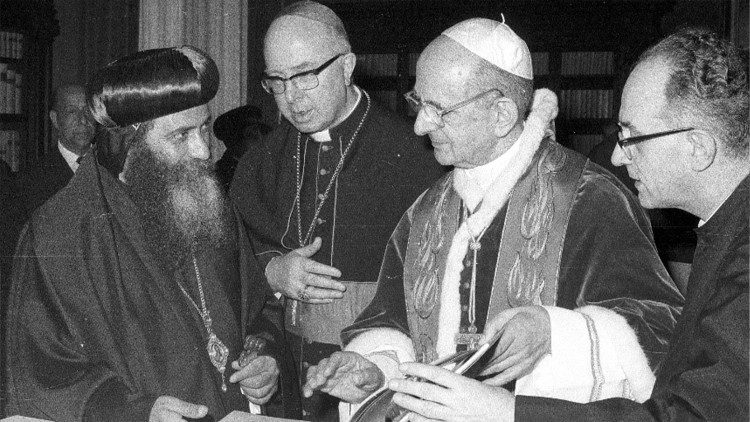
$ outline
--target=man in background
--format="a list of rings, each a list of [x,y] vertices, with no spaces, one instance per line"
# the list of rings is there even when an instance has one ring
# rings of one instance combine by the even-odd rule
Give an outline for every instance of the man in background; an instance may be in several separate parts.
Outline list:
[[[414,135],[409,124],[372,100],[369,93],[354,84],[352,76],[356,63],[343,23],[331,9],[316,2],[302,1],[285,7],[271,24],[265,36],[264,53],[266,68],[262,83],[266,91],[273,95],[284,121],[259,144],[246,153],[236,171],[230,195],[252,237],[258,258],[272,288],[285,296],[290,347],[296,355],[300,376],[304,376],[307,367],[340,349],[340,330],[352,322],[373,297],[382,255],[389,235],[408,206],[443,171],[431,158],[424,139]],[[337,400],[323,394],[317,394],[305,402],[306,415],[313,420],[337,420]]]
[[[22,233],[14,265],[6,331],[8,388],[8,413],[62,421],[85,420],[100,421],[133,420],[157,422],[207,417],[218,421],[230,412],[268,403],[277,390],[279,372],[277,360],[284,350],[273,346],[280,340],[281,325],[265,306],[270,294],[246,236],[212,171],[209,103],[219,87],[218,69],[210,57],[191,46],[140,51],[103,67],[91,80],[88,100],[95,119],[124,138],[125,165],[114,174],[98,163],[96,154],[86,154],[70,184],[36,211]],[[249,332],[264,336],[266,352],[242,340]],[[241,359],[244,350],[251,355]]]
[[[750,199],[750,127],[748,123],[750,108],[747,67],[740,58],[737,49],[713,32],[696,29],[685,29],[662,40],[643,54],[625,84],[619,116],[620,141],[612,156],[612,163],[626,168],[636,187],[641,204],[648,208],[679,208],[700,218],[697,234],[698,241],[688,285],[686,302],[649,399],[643,403],[621,398],[615,398],[584,404],[539,397],[514,396],[509,392],[426,365],[408,364],[401,368],[406,374],[419,376],[435,384],[395,380],[389,386],[400,393],[393,398],[399,405],[418,413],[411,421],[438,420],[465,420],[526,421],[686,421],[691,420],[748,421],[748,338],[750,331],[748,300],[750,237],[748,208]]]
[[[263,122],[262,111],[255,105],[245,105],[228,111],[217,117],[213,124],[214,135],[226,144],[226,150],[216,164],[216,173],[223,187],[228,191],[235,171],[240,160],[251,145],[260,142],[261,137],[269,133],[271,128]]]
[[[28,218],[34,210],[69,183],[79,165],[78,161],[90,148],[96,129],[95,123],[87,106],[85,88],[79,85],[64,85],[55,90],[52,101],[52,108],[49,112],[49,116],[57,143],[37,165],[24,169],[19,178],[19,184],[23,189],[23,209]]]

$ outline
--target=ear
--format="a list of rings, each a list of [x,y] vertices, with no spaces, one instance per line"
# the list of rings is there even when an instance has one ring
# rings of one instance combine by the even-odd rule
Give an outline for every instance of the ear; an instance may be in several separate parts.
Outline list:
[[[518,109],[515,103],[510,98],[504,97],[499,97],[492,100],[490,107],[492,111],[492,115],[494,120],[493,125],[494,129],[493,130],[495,135],[500,138],[504,137],[515,127],[518,120]]]
[[[52,125],[55,129],[59,130],[58,117],[58,115],[56,111],[55,110],[51,110],[49,113],[49,117],[51,121]]]
[[[343,62],[344,78],[346,85],[351,85],[351,81],[352,75],[356,65],[356,55],[353,53],[347,53],[343,58]]]
[[[687,138],[691,146],[691,154],[689,158],[692,171],[700,172],[706,170],[714,161],[718,152],[718,140],[710,133],[704,130],[695,129],[687,133]]]

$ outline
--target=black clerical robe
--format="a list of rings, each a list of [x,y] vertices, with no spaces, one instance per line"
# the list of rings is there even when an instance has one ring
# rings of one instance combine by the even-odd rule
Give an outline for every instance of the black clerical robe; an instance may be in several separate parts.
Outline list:
[[[529,305],[548,306],[552,327],[552,351],[549,366],[560,373],[571,371],[570,381],[590,378],[593,387],[580,387],[573,395],[587,398],[594,394],[630,394],[647,397],[651,384],[641,386],[639,391],[623,392],[619,382],[607,387],[608,380],[594,369],[600,359],[626,353],[646,357],[648,361],[638,367],[654,380],[649,368],[657,369],[666,352],[667,340],[673,331],[683,300],[660,261],[655,249],[647,217],[633,195],[606,170],[552,141],[544,141],[529,169],[516,185],[508,203],[497,213],[482,239],[477,268],[477,314],[479,330],[502,310]],[[466,332],[471,259],[471,251],[467,248],[459,289],[460,303],[445,303],[443,283],[448,252],[462,217],[461,200],[453,186],[450,173],[424,193],[404,215],[392,235],[384,256],[376,296],[354,324],[342,332],[342,339],[348,349],[371,355],[371,360],[382,363],[387,376],[394,376],[384,355],[429,362],[452,351],[440,349],[442,335],[455,348],[454,333],[445,333],[443,311],[460,307],[462,333]],[[575,365],[554,367],[559,357],[563,359],[580,354],[582,372],[575,372]],[[583,338],[569,336],[567,323],[581,323]],[[634,349],[622,350],[620,340],[632,335]],[[626,372],[625,378],[638,383],[638,377],[617,368],[612,373]],[[619,313],[628,323],[618,323]],[[576,313],[556,310],[581,310]]]
[[[237,384],[228,384],[228,378],[234,371],[230,365],[241,352],[244,334],[261,329],[272,338],[280,333],[280,324],[272,325],[263,307],[270,293],[242,229],[225,247],[218,249],[199,248],[195,258],[214,332],[230,351],[226,377],[229,390],[221,392],[222,378],[207,356],[207,331],[195,306],[201,306],[196,273],[191,258],[174,274],[168,274],[146,245],[138,211],[120,182],[97,164],[92,153],[86,157],[69,185],[36,211],[23,231],[15,261],[6,332],[8,388],[6,412],[59,421],[89,421],[146,420],[157,396],[166,395],[208,406],[210,415],[217,420],[234,410],[247,410],[248,404]],[[182,293],[179,284],[183,286],[195,305]]]
[[[642,404],[622,399],[610,399],[584,405],[551,399],[519,396],[516,403],[516,419],[540,421],[624,421],[687,421],[698,420],[721,421],[748,421],[748,404],[749,332],[748,298],[750,241],[748,205],[750,200],[750,178],[746,178],[726,201],[704,225],[696,229],[698,241],[691,274],[687,287],[686,304],[670,343],[668,354],[657,377],[651,398]]]
[[[250,234],[262,268],[274,257],[300,247],[300,237],[305,237],[312,225],[311,241],[316,236],[322,237],[322,248],[312,259],[342,270],[340,280],[349,284],[345,297],[329,305],[301,305],[294,323],[310,323],[295,332],[312,341],[338,345],[340,329],[351,323],[372,297],[384,248],[401,215],[421,192],[442,173],[442,169],[435,161],[425,139],[414,135],[412,126],[372,100],[363,90],[362,95],[354,111],[339,125],[330,129],[331,142],[316,142],[310,137],[297,131],[289,122],[285,121],[244,155],[235,173],[230,194]],[[355,132],[356,136],[346,156],[342,167],[314,221],[315,210],[332,179],[342,154]],[[298,174],[302,180],[300,195],[301,217],[297,207]],[[301,164],[298,168],[298,136]]]

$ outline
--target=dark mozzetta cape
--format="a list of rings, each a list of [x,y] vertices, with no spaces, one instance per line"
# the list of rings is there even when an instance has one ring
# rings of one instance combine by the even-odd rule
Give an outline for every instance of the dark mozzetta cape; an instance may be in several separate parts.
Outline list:
[[[401,215],[421,192],[442,174],[443,170],[435,160],[425,138],[416,136],[409,123],[372,101],[369,113],[347,157],[339,177],[338,191],[332,190],[319,216],[321,220],[311,238],[322,236],[323,247],[312,259],[341,269],[341,280],[374,282],[377,277],[384,248]],[[273,257],[299,247],[295,201],[296,187],[296,140],[299,133],[287,120],[244,155],[235,173],[230,195],[252,237],[262,268]],[[302,140],[303,155],[307,144],[306,162],[302,196],[302,229],[304,237],[312,218],[317,193],[322,193],[331,178],[341,153],[355,130],[365,110],[367,101],[363,93],[360,103],[346,120],[331,130],[330,150],[303,135]],[[316,159],[320,153],[321,169],[316,168]]]
[[[611,399],[584,405],[556,400],[533,397],[517,397],[516,420],[644,421],[649,420],[681,422],[695,420],[724,421],[748,421],[748,373],[749,337],[748,293],[750,256],[748,218],[750,179],[746,177],[730,197],[704,225],[696,229],[698,242],[687,290],[686,304],[670,343],[669,352],[657,377],[651,399],[642,404],[620,399]]]
[[[573,309],[587,305],[595,305],[613,310],[623,316],[634,330],[652,368],[657,368],[666,353],[667,341],[673,330],[683,299],[667,274],[656,253],[647,217],[631,193],[610,173],[576,153],[553,142],[543,141],[530,168],[517,184],[509,201],[498,213],[482,241],[477,268],[477,324],[479,329],[504,309],[537,304]],[[437,182],[406,212],[392,235],[385,253],[376,296],[354,324],[341,333],[345,345],[358,335],[374,328],[392,328],[400,331],[412,339],[418,360],[429,361],[435,358],[439,315],[441,290],[446,258],[461,217],[461,200],[452,185],[452,172]],[[468,290],[462,287],[462,324],[465,324]],[[470,271],[463,271],[461,280],[466,286]]]
[[[146,245],[137,210],[120,183],[98,164],[91,153],[82,163],[71,183],[36,212],[24,230],[15,261],[5,340],[8,352],[8,414],[19,414],[59,421],[91,420],[96,421],[146,420],[156,397],[166,395],[208,406],[210,414],[217,420],[233,410],[247,410],[247,403],[237,384],[230,384],[227,393],[220,392],[221,378],[209,360],[206,351],[207,334],[197,310],[186,299],[176,283],[181,282],[199,305],[197,283],[191,261],[173,275],[167,274]],[[223,249],[199,251],[197,257],[214,331],[230,350],[229,363],[238,358],[244,334],[267,320],[261,313],[270,292],[255,262],[247,239],[239,229],[236,241]],[[277,332],[269,323],[264,328]],[[234,372],[229,365],[227,377]]]
[[[20,181],[18,185],[23,186],[24,194],[22,195],[24,212],[26,213],[25,218],[29,218],[32,212],[68,184],[74,174],[62,155],[59,150],[56,144],[38,165],[25,170],[19,176]]]

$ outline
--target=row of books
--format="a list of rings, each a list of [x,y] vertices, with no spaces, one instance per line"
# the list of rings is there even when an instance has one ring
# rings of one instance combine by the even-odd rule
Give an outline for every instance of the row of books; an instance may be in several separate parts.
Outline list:
[[[0,31],[0,58],[5,58],[20,59],[22,56],[22,52],[23,34],[12,32]]]
[[[614,53],[610,51],[577,51],[560,53],[560,74],[566,76],[591,75],[610,75],[614,73]],[[378,53],[376,54],[358,54],[356,72],[363,75],[375,77],[380,76],[397,76],[398,55],[394,53]],[[541,76],[550,74],[550,52],[532,52],[531,56],[534,75]],[[413,77],[416,73],[416,64],[420,53],[409,53],[409,75]]]
[[[597,145],[604,140],[604,135],[600,134],[572,134],[567,137],[566,142],[569,147],[582,154],[588,156],[593,148]]]
[[[561,90],[559,93],[559,103],[560,113],[562,117],[568,119],[591,118],[611,118],[614,101],[614,95],[613,90]]]
[[[610,75],[614,73],[614,53],[609,51],[589,51],[585,52],[561,52],[560,74],[572,76],[581,75]]]
[[[17,172],[19,167],[19,158],[20,134],[18,131],[10,130],[0,131],[0,159],[4,160],[11,168],[13,172]]]
[[[356,72],[364,75],[371,76],[397,76],[397,64],[398,56],[395,54],[358,54],[357,59]]]
[[[19,114],[22,112],[21,108],[22,93],[21,95],[22,75],[18,72],[8,67],[8,65],[4,63],[0,63],[0,114]]]

